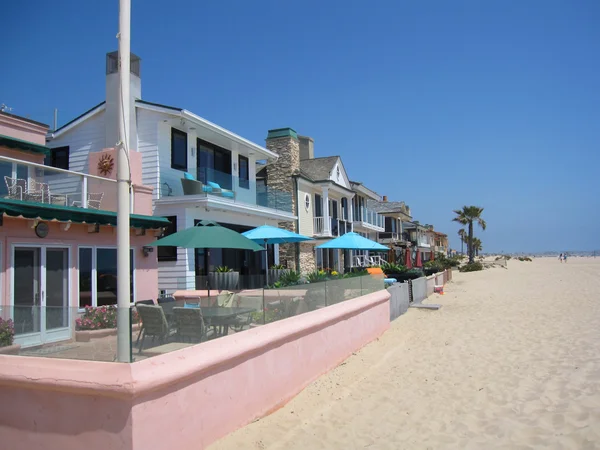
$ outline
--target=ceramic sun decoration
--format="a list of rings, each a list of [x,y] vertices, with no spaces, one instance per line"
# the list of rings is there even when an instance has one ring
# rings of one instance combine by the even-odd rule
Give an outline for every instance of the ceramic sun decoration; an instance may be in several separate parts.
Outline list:
[[[114,166],[114,161],[111,155],[107,154],[106,154],[102,156],[98,162],[98,170],[103,176],[107,176],[111,174],[113,170]]]

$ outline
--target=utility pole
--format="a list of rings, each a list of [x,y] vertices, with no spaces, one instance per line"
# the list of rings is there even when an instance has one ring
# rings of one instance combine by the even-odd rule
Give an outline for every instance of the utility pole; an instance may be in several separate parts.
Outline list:
[[[118,331],[117,354],[119,362],[130,362],[131,349],[130,306],[131,299],[130,288],[130,200],[129,135],[130,101],[129,95],[130,81],[130,0],[119,0],[119,64],[120,86],[119,131],[120,141],[117,147],[117,302],[118,310],[117,325]]]

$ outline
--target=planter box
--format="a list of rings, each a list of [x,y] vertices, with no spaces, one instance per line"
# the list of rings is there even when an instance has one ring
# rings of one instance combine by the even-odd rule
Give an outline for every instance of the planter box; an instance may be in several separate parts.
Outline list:
[[[11,355],[19,355],[21,345],[17,344],[12,345],[0,347],[0,354]]]
[[[109,336],[116,336],[117,332],[117,328],[106,328],[108,329],[90,330],[83,330],[75,332],[75,342],[89,342],[93,339],[97,339],[102,338]],[[140,325],[135,323],[132,327],[132,331],[139,331]]]
[[[239,286],[239,279],[240,275],[239,272],[209,272],[209,281],[211,289],[216,290],[228,290],[230,291],[237,290]]]

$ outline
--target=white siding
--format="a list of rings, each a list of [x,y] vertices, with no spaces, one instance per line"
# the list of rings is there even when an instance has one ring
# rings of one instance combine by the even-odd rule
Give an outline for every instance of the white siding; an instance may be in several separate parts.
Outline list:
[[[314,232],[313,227],[315,193],[319,193],[322,194],[322,191],[313,189],[303,183],[299,184],[298,195],[298,206],[299,234],[307,236],[313,236]],[[307,194],[310,198],[310,205],[307,211],[305,205],[305,198]]]
[[[171,168],[171,124],[159,119],[158,124],[157,144],[158,150],[159,180],[162,187],[164,188],[166,182],[172,191],[172,195],[177,196],[183,195],[181,181],[184,171]],[[188,147],[187,164],[187,171],[195,176],[196,172],[196,157],[197,151],[192,157],[192,146],[195,150],[196,144],[196,134],[192,132],[187,132],[184,128],[173,127],[187,133],[187,143]],[[162,115],[163,120],[166,116]]]
[[[138,142],[137,149],[142,155],[142,184],[153,187],[153,199],[159,198],[161,191],[159,172],[158,141],[158,124],[163,120],[163,115],[159,113],[138,108],[136,109],[137,119]]]
[[[348,189],[352,189],[347,175],[343,165],[338,158],[338,162],[334,166],[331,172],[330,177],[331,181],[332,181]],[[339,167],[340,172],[340,176],[338,180],[337,173]]]
[[[105,114],[103,110],[91,117],[72,129],[66,132],[59,137],[48,142],[46,146],[53,148],[69,146],[69,170],[85,173],[89,173],[89,153],[100,151],[105,148]],[[75,176],[54,175],[49,179],[45,180],[49,183],[51,192],[65,194],[81,193],[81,177]],[[80,197],[75,195],[69,195],[69,202],[76,200],[80,200]]]

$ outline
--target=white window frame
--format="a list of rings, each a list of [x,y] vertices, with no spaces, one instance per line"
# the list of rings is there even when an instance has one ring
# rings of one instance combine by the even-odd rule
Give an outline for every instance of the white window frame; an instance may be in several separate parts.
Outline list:
[[[116,250],[117,246],[94,246],[84,245],[78,246],[77,253],[77,307],[79,312],[85,311],[80,305],[80,256],[79,249],[91,249],[92,251],[91,290],[92,288],[91,303],[91,307],[97,307],[97,250],[108,250],[112,249]],[[130,247],[133,269],[132,277],[133,287],[133,300],[129,305],[134,306],[136,299],[136,271],[135,247]]]

